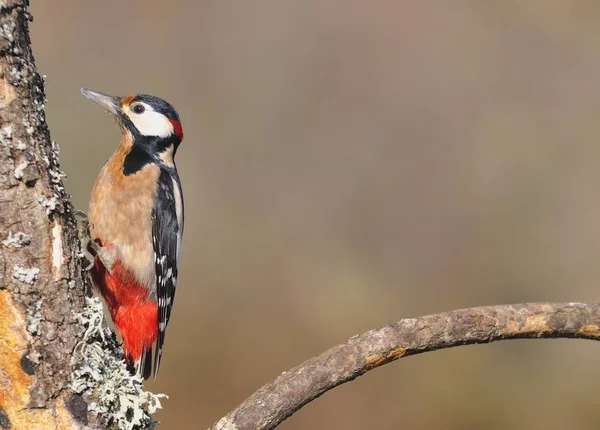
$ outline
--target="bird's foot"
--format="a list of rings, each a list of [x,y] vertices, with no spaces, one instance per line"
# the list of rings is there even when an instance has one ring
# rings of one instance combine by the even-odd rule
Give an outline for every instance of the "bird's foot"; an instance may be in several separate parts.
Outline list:
[[[89,228],[89,221],[86,213],[80,210],[76,210],[73,215],[80,220],[78,223],[78,235],[81,245],[79,256],[83,260],[85,260],[86,266],[82,267],[84,271],[89,271],[94,266],[95,262],[94,256],[98,251],[100,247],[96,242],[91,239]],[[92,252],[89,252],[91,248]]]
[[[81,244],[80,257],[85,259],[89,264],[83,269],[88,271],[96,264],[96,258],[100,261],[106,270],[110,273],[116,260],[116,250],[112,245],[104,244],[97,239],[93,240],[90,234],[88,216],[82,211],[79,210],[74,212],[75,216],[79,217],[81,221],[78,225],[78,233]]]

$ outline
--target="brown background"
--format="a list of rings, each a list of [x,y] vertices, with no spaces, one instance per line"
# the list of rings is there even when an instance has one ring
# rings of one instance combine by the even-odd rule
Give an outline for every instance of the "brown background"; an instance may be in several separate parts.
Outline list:
[[[179,286],[159,379],[148,388],[171,395],[157,418],[166,430],[205,428],[270,378],[356,333],[405,317],[476,305],[543,300],[594,302],[600,297],[600,128],[600,3],[593,1],[524,0],[520,1],[374,0],[171,1],[33,1],[32,41],[40,72],[48,75],[48,117],[53,137],[61,146],[62,166],[77,208],[86,208],[93,177],[118,143],[118,129],[99,107],[80,96],[79,86],[116,94],[147,92],[167,98],[181,113],[186,138],[177,157],[186,199],[186,228]],[[448,350],[402,360],[328,393],[283,424],[281,429],[597,429],[600,418],[600,346],[589,341],[518,341]]]

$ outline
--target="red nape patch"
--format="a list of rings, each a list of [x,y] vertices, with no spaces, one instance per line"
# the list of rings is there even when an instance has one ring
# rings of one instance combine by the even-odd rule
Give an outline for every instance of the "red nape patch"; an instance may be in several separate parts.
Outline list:
[[[91,271],[94,282],[99,289],[106,302],[115,325],[123,341],[123,348],[126,358],[134,363],[139,360],[145,347],[149,349],[157,338],[158,332],[158,307],[156,302],[148,298],[148,289],[143,285],[137,282],[134,276],[121,266],[119,261],[115,262],[109,273],[96,256],[95,264]]]
[[[183,140],[183,132],[181,123],[178,121],[173,119],[169,119],[169,120],[173,126],[174,132],[174,134]]]

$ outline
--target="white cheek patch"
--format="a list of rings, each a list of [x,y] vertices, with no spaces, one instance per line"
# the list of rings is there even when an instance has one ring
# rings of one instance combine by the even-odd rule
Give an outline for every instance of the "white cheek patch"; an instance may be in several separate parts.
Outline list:
[[[166,137],[171,135],[175,132],[172,123],[163,115],[155,111],[148,105],[144,103],[140,103],[145,107],[145,111],[141,115],[131,111],[129,107],[126,108],[126,113],[128,117],[140,133],[145,136],[149,136]]]
[[[165,151],[159,154],[159,158],[163,161],[164,164],[170,167],[174,167],[174,146],[170,145]]]

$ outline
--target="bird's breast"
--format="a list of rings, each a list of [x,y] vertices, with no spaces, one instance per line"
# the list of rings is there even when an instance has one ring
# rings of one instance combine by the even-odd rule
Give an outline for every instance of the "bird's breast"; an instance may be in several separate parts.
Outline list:
[[[117,152],[105,165],[100,172],[93,187],[88,214],[90,222],[90,231],[92,239],[100,239],[103,246],[112,246],[116,251],[116,255],[122,267],[133,274],[138,282],[150,287],[154,286],[155,271],[154,264],[154,252],[152,243],[152,223],[151,216],[155,198],[158,177],[160,173],[159,167],[153,164],[148,164],[134,174],[124,176],[122,168],[122,159]]]

